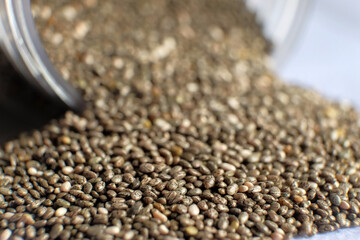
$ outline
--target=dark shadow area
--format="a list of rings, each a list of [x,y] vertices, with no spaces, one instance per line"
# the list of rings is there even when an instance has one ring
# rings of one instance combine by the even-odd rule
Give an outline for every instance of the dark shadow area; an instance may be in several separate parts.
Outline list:
[[[64,106],[59,103],[52,100],[47,97],[23,78],[20,74],[19,75],[7,60],[5,56],[0,52],[0,144],[2,144],[8,140],[16,137],[19,133],[43,126],[53,118],[61,116],[64,112],[66,110]]]

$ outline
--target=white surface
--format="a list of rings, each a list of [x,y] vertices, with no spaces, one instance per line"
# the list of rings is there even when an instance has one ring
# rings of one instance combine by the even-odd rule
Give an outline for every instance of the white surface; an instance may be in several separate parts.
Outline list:
[[[346,229],[341,229],[332,233],[318,234],[312,237],[308,238],[296,238],[296,240],[360,240],[360,228],[350,228]]]
[[[356,0],[319,0],[316,1],[308,22],[304,29],[303,34],[287,63],[279,72],[282,77],[288,81],[301,85],[312,88],[317,90],[327,97],[338,100],[348,100],[360,110],[360,1]],[[360,240],[360,227],[358,228],[344,229],[331,233],[316,235],[310,238],[298,238],[298,240]]]
[[[316,1],[308,22],[301,38],[297,44],[297,48],[292,52],[288,62],[280,72],[280,74],[283,78],[295,83],[300,84],[314,88],[325,95],[332,98],[340,100],[344,99],[349,100],[359,108],[360,106],[360,1],[356,0],[320,0]]]

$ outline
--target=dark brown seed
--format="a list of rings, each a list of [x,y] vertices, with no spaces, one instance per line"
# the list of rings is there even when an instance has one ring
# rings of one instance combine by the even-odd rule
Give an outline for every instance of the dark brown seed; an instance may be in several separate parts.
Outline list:
[[[139,170],[144,173],[150,173],[154,171],[155,169],[154,165],[149,163],[144,163],[140,165]]]
[[[205,189],[206,188],[208,189],[214,187],[215,183],[215,177],[211,175],[210,176],[206,176],[204,182]]]
[[[330,197],[329,198],[332,204],[336,206],[340,206],[341,200],[341,199],[338,195],[334,193],[335,194],[330,194]]]

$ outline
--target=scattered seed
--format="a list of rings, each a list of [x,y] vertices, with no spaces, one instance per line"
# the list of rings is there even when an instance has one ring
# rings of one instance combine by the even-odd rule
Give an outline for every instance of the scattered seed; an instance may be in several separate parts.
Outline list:
[[[106,1],[88,0],[73,2],[65,0],[52,1],[32,0],[33,13],[47,52],[62,76],[81,91],[87,103],[84,111],[80,113],[69,111],[37,130],[23,134],[0,148],[0,233],[1,239],[158,239],[261,239],[284,240],[300,234],[311,235],[340,228],[359,225],[360,178],[357,161],[359,153],[359,115],[349,107],[330,103],[313,92],[284,84],[269,70],[267,62],[269,45],[263,37],[253,14],[249,13],[243,3],[227,0],[171,1],[153,0],[145,4],[141,1],[125,1],[120,4],[115,0]],[[14,93],[19,100],[27,94]]]

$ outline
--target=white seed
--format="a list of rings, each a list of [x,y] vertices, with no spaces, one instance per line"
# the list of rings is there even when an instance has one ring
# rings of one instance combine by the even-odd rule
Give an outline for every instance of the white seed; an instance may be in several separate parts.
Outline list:
[[[72,167],[68,166],[62,168],[62,172],[67,175],[73,172],[74,170]]]
[[[113,66],[117,69],[122,69],[124,66],[124,62],[122,58],[117,57],[115,58],[114,58],[113,62]]]
[[[41,9],[40,13],[40,17],[45,20],[49,19],[51,17],[52,13],[52,11],[50,7],[49,6],[45,6]]]
[[[67,181],[68,182],[65,182],[61,185],[60,190],[63,192],[69,192],[71,188],[71,183]]]
[[[159,118],[155,120],[155,125],[161,129],[163,131],[169,131],[171,129],[171,125],[166,121],[163,119]]]
[[[99,208],[98,209],[98,213],[101,214],[106,214],[104,215],[108,214],[108,210],[105,208],[101,207]]]
[[[192,204],[191,206],[190,204],[188,211],[191,216],[195,216],[199,215],[200,211],[200,210],[196,204]]]
[[[123,237],[124,240],[129,240],[133,238],[135,234],[134,231],[129,231],[125,233]]]
[[[89,22],[81,21],[83,22],[78,23],[75,27],[75,29],[73,35],[76,39],[80,40],[85,38],[89,31],[91,26]]]
[[[68,21],[73,21],[76,17],[77,13],[76,9],[72,6],[66,6],[65,8],[64,6],[63,13],[62,11],[64,18]]]
[[[164,225],[162,225],[164,224],[160,225],[158,229],[160,234],[165,235],[167,235],[169,233],[169,229]]]
[[[222,41],[224,37],[224,33],[222,29],[219,27],[212,27],[210,30],[210,34],[212,38],[216,41]]]
[[[192,83],[188,83],[186,86],[188,91],[194,93],[198,91],[199,89],[199,87],[197,83],[191,82]]]
[[[61,217],[65,215],[67,211],[67,209],[63,207],[59,208],[55,211],[55,216],[57,217]]]
[[[12,235],[12,231],[9,229],[5,229],[0,235],[0,239],[2,240],[6,240],[10,239],[11,235]]]
[[[58,46],[63,40],[63,35],[59,33],[54,33],[51,38],[50,40],[53,45]]]
[[[229,97],[231,98],[228,98],[227,103],[232,109],[238,109],[240,105],[237,99],[233,97]]]
[[[117,226],[111,226],[107,228],[106,227],[105,233],[113,235],[116,235],[120,233],[120,228]]]
[[[88,65],[93,65],[95,62],[95,57],[91,54],[86,54],[84,58],[84,62]]]
[[[262,190],[261,186],[257,185],[255,185],[252,190],[253,193],[258,193],[262,191]]]
[[[31,166],[28,170],[28,174],[33,176],[37,175],[37,169],[32,167]]]
[[[213,149],[219,152],[224,152],[228,149],[227,145],[222,143],[218,141],[217,141],[213,144],[212,148],[213,146]]]
[[[166,58],[176,47],[176,42],[174,38],[173,38],[167,37],[162,44],[158,46],[153,50],[151,54],[153,60],[158,60]]]
[[[223,163],[221,164],[221,168],[222,168],[227,171],[236,171],[236,167],[234,165],[227,163]]]

